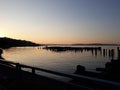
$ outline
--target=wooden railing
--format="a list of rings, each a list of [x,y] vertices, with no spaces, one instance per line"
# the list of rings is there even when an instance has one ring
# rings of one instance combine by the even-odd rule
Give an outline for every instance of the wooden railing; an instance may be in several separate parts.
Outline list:
[[[3,64],[10,66],[8,65],[13,65],[17,71],[20,70],[22,70],[22,68],[26,68],[31,69],[31,73],[35,75],[36,73],[37,75],[36,71],[41,71],[52,74],[65,77],[70,78],[74,80],[81,81],[79,82],[84,82],[88,84],[92,84],[93,86],[94,87],[94,86],[103,87],[101,88],[105,87],[106,89],[115,90],[120,90],[120,83],[106,80],[100,79],[95,78],[86,76],[78,75],[80,76],[72,74],[67,74],[59,72],[49,70],[35,67],[30,66],[21,64],[20,63],[10,62],[12,61],[7,61],[0,59],[0,63]],[[84,86],[78,85],[79,84],[75,85],[77,84],[62,81],[61,83],[69,85],[72,87],[76,87],[81,89],[82,87],[82,90],[94,90],[94,88],[89,88]]]

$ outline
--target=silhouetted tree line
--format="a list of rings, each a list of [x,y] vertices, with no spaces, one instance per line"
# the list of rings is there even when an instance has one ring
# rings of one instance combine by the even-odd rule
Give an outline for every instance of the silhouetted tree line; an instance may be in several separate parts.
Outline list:
[[[13,39],[5,37],[4,38],[0,38],[0,48],[7,48],[21,46],[38,46],[39,44],[34,43],[30,41],[22,40]]]

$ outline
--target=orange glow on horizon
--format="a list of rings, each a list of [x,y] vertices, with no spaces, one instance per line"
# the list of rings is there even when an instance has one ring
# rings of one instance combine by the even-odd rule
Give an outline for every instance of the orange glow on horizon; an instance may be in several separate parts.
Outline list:
[[[8,37],[9,38],[18,39],[30,41],[41,44],[87,44],[96,43],[111,44],[119,44],[119,41],[112,42],[112,40],[96,40],[88,37],[86,38],[81,37],[80,41],[79,39],[69,39],[67,38],[65,39],[61,37],[62,38],[49,38],[49,35],[47,39],[47,36],[45,39],[43,38],[38,37],[38,38],[34,36],[34,35],[30,37],[26,36],[18,35],[8,34],[4,33],[3,35],[1,32],[0,37]]]

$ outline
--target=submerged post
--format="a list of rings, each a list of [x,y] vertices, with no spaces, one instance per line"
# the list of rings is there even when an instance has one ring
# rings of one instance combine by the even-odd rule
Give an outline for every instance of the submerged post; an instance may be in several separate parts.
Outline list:
[[[32,68],[32,74],[35,74],[35,68]]]
[[[19,63],[16,63],[16,70],[19,70],[17,71],[21,70],[21,67]]]
[[[111,56],[113,60],[114,58],[114,49],[111,50]]]
[[[103,49],[103,55],[105,58],[105,49]]]
[[[120,50],[118,46],[117,48],[118,56],[118,60],[120,60]]]

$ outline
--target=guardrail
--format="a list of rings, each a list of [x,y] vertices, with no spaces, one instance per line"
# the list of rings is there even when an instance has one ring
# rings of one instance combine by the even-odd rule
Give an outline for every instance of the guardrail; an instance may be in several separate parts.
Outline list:
[[[33,74],[37,74],[36,71],[41,71],[52,74],[65,77],[69,78],[73,78],[71,79],[86,83],[87,84],[93,85],[93,87],[95,87],[102,88],[100,87],[105,88],[111,90],[120,90],[120,83],[106,80],[100,79],[95,78],[86,76],[78,75],[80,76],[72,74],[67,74],[59,72],[49,70],[35,67],[30,66],[21,64],[20,63],[10,62],[12,61],[7,61],[0,59],[0,63],[8,65],[9,64],[15,66],[15,69],[18,70],[22,70],[22,68],[27,68],[31,69],[31,73]],[[94,90],[94,88],[90,88],[79,85],[77,85],[73,83],[71,84],[72,83],[62,82],[63,83],[69,85],[73,87],[82,88],[82,90]]]

